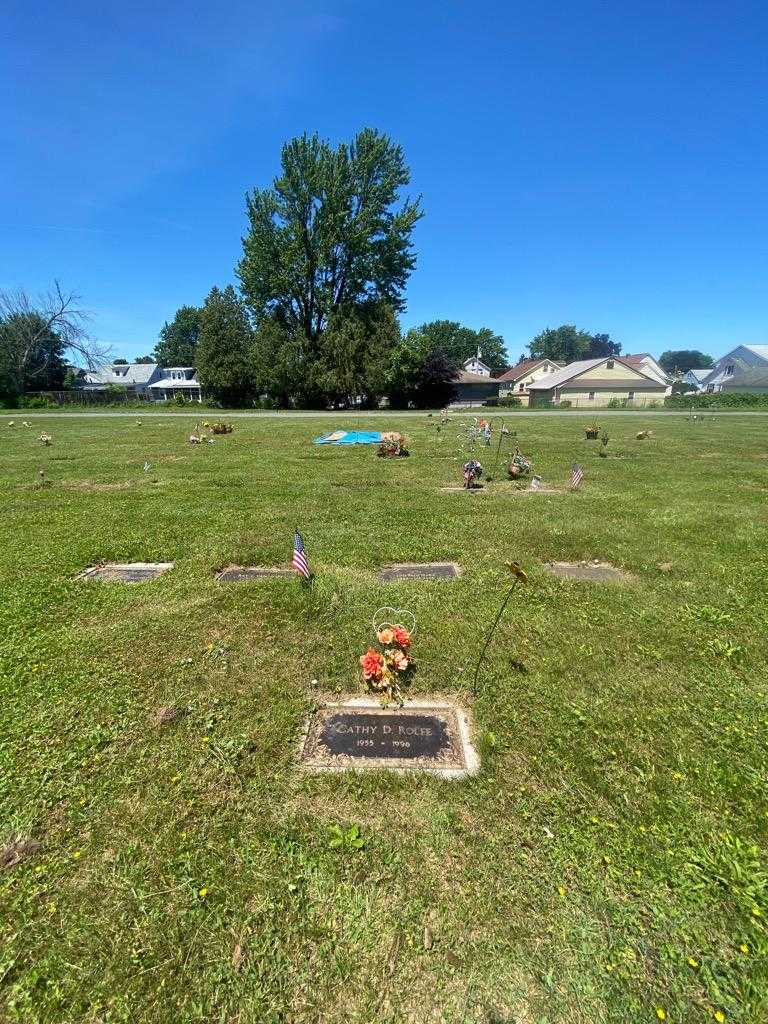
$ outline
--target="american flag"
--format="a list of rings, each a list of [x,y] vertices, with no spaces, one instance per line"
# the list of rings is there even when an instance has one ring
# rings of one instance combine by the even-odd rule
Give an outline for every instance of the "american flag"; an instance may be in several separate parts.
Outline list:
[[[572,469],[570,486],[572,491],[578,489],[583,479],[583,468],[578,464],[573,464]]]
[[[292,565],[301,576],[305,579],[310,579],[310,572],[308,563],[302,538],[297,530],[294,537],[294,545]]]

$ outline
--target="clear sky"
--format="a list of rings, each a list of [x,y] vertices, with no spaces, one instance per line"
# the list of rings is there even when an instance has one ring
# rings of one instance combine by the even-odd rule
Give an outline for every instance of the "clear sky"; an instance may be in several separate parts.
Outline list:
[[[612,335],[629,352],[698,347],[716,356],[741,343],[768,343],[768,8],[764,1],[598,3],[593,0],[537,0],[533,2],[241,2],[39,2],[5,5],[0,43],[0,102],[5,126],[0,153],[0,287],[43,288],[57,277],[94,312],[92,333],[126,358],[150,352],[160,327],[182,303],[199,304],[212,285],[232,281],[245,225],[244,192],[269,183],[277,172],[281,142],[306,130],[337,141],[368,125],[383,130],[402,143],[427,214],[414,233],[419,264],[409,284],[404,326],[444,317],[502,332],[514,360],[537,331],[565,322]]]

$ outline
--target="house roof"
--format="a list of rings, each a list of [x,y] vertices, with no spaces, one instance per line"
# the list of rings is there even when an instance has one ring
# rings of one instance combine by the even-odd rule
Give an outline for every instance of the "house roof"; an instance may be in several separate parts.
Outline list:
[[[745,345],[744,347],[756,355],[768,362],[768,345]]]
[[[169,377],[164,377],[148,386],[153,389],[155,388],[160,389],[166,388],[170,389],[187,388],[198,388],[201,386],[199,380],[186,378],[182,379]]]
[[[453,383],[464,384],[482,383],[485,384],[498,384],[498,379],[487,376],[473,373],[464,370],[459,372]]]
[[[159,368],[157,363],[151,363],[117,364],[106,364],[86,373],[86,379],[89,383],[102,384],[147,384]]]
[[[500,381],[515,381],[524,376],[540,365],[548,362],[561,367],[563,364],[547,358],[529,359],[523,360],[500,375],[497,379]]]
[[[617,362],[626,364],[641,377],[650,382],[657,387],[665,387],[660,381],[641,370],[638,366],[626,362],[623,358],[615,357],[600,357],[597,358],[572,362],[556,373],[548,375],[540,380],[529,385],[529,390],[551,390],[556,387],[561,387],[587,371],[598,367],[606,363],[609,358],[613,358]],[[603,384],[607,381],[596,381],[590,383]],[[610,383],[620,383],[616,379],[612,379]]]
[[[687,371],[686,372],[691,374],[697,381],[701,382],[713,372],[713,367],[707,368],[692,368]]]

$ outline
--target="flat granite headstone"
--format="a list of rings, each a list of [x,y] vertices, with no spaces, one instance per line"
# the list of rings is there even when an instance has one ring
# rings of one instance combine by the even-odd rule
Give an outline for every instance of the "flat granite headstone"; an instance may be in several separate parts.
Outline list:
[[[326,705],[315,712],[308,722],[301,745],[300,762],[305,769],[319,773],[355,770],[388,769],[400,772],[419,771],[434,774],[448,779],[463,777],[476,772],[480,762],[470,740],[470,724],[467,712],[457,705],[442,701],[413,701],[400,708],[386,709],[367,698],[358,698],[343,703]]]
[[[557,577],[589,582],[625,582],[632,578],[627,573],[607,563],[589,562],[570,563],[566,562],[552,562],[544,564],[546,571]]]
[[[222,582],[247,582],[260,579],[293,577],[297,574],[293,569],[277,567],[248,567],[232,566],[220,571],[215,578]]]
[[[145,582],[156,578],[173,567],[174,562],[156,563],[108,563],[86,569],[77,576],[77,580],[135,583]]]
[[[460,575],[461,569],[456,563],[442,562],[435,563],[403,563],[382,567],[377,574],[380,582],[390,582],[403,579],[432,580],[454,579]]]

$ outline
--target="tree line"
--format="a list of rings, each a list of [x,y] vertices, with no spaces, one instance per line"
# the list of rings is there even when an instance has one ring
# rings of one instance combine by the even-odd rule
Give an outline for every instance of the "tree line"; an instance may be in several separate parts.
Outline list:
[[[262,398],[278,406],[313,407],[356,403],[372,407],[385,395],[394,407],[436,407],[450,400],[463,362],[478,350],[495,377],[510,365],[504,339],[488,327],[474,329],[450,320],[435,320],[403,333],[400,324],[406,284],[417,262],[411,236],[423,213],[421,198],[401,195],[411,178],[401,147],[381,132],[365,128],[350,142],[334,147],[316,135],[304,135],[283,145],[279,174],[268,188],[251,190],[245,197],[248,223],[235,273],[239,286],[213,287],[201,305],[184,305],[161,330],[153,355],[140,358],[166,366],[195,366],[206,393],[226,405],[249,405]],[[90,367],[105,359],[106,352],[87,337],[86,315],[75,296],[57,286],[35,303],[22,292],[0,294],[0,398],[15,398],[27,390],[47,390],[67,386],[70,362]],[[607,334],[592,334],[568,324],[541,332],[530,343],[528,356],[564,362],[620,353],[622,347]],[[678,357],[694,358],[695,365],[706,367],[709,356],[665,352],[671,368],[686,370]]]

